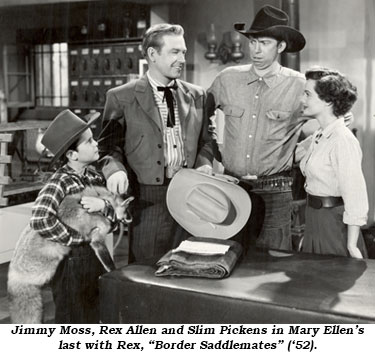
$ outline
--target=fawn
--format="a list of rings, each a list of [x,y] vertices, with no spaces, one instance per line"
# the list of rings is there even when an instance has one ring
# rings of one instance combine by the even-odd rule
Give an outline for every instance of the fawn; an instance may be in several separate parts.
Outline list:
[[[10,305],[10,315],[12,323],[41,323],[43,312],[42,287],[52,279],[59,263],[70,251],[70,247],[45,239],[28,226],[23,231],[17,243],[8,271],[8,293]],[[105,199],[111,203],[115,210],[118,219],[127,223],[131,223],[131,217],[128,212],[128,206],[134,198],[130,196],[125,200],[109,192],[105,187],[91,186],[86,188],[80,193],[66,196],[59,206],[58,215],[61,221],[81,233],[86,239],[107,271],[112,271],[116,267],[105,244],[105,238],[111,230],[111,224],[109,220],[99,213],[89,213],[81,206],[80,201],[83,196],[93,196]]]

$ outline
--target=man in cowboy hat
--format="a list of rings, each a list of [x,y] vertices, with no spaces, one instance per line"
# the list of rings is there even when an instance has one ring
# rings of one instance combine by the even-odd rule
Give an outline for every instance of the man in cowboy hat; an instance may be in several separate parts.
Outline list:
[[[103,171],[106,177],[109,190],[121,193],[126,192],[130,179],[130,188],[139,190],[139,197],[134,204],[136,212],[134,217],[130,245],[129,261],[133,262],[165,253],[180,241],[174,238],[177,234],[184,235],[169,213],[166,204],[166,193],[171,178],[183,167],[211,170],[213,157],[212,142],[204,109],[206,95],[202,88],[180,80],[185,63],[186,48],[183,29],[180,25],[160,24],[151,27],[147,30],[143,39],[142,50],[148,64],[149,71],[140,79],[112,89],[108,91],[103,117],[103,139],[100,146],[105,156],[103,160]]]
[[[250,193],[253,206],[252,212],[248,223],[237,237],[246,249],[249,243],[264,247],[290,250],[292,246],[291,241],[291,210],[292,194],[291,189],[292,179],[290,175],[294,153],[304,119],[300,119],[300,97],[303,92],[305,80],[301,73],[281,66],[278,62],[281,52],[298,52],[305,47],[305,38],[299,31],[289,26],[287,14],[281,10],[268,5],[262,7],[256,15],[250,28],[245,30],[245,24],[235,24],[235,30],[248,38],[252,64],[225,68],[216,78],[208,91],[207,108],[209,117],[214,114],[215,109],[221,109],[225,115],[224,144],[220,154],[226,173],[241,178],[243,187]]]

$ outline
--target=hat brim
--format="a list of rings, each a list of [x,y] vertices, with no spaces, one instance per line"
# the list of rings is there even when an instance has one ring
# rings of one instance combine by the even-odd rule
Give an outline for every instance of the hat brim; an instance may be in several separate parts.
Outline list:
[[[248,38],[253,36],[260,37],[270,37],[284,40],[287,45],[285,52],[291,52],[289,53],[297,52],[301,51],[305,46],[306,42],[305,38],[301,32],[289,26],[283,25],[273,26],[259,31],[255,30],[247,30],[249,31],[241,30],[237,29],[244,24],[235,24],[235,30],[243,35]]]
[[[75,133],[70,139],[66,141],[62,147],[58,150],[51,160],[49,166],[52,166],[61,156],[78,137],[91,126],[98,120],[101,114],[100,112],[96,112],[92,114],[91,115],[88,122],[87,122],[85,126],[81,126],[83,127]],[[86,114],[85,119],[87,116]]]
[[[244,189],[234,183],[225,181],[219,178],[199,172],[194,169],[181,169],[173,178],[168,187],[166,200],[168,209],[173,218],[186,230],[194,236],[201,237],[209,237],[221,239],[229,239],[239,232],[248,220],[251,210],[251,201],[249,196]],[[226,220],[220,224],[214,224],[203,220],[189,210],[187,203],[187,198],[194,187],[203,184],[208,185],[210,184],[221,190],[231,200],[231,212]]]

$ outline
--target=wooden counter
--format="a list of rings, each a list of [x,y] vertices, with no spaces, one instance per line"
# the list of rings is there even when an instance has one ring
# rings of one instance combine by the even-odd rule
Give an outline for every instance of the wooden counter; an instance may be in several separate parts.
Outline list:
[[[102,276],[100,280],[101,306],[101,322],[106,323],[270,323],[375,323],[375,260],[360,260],[341,257],[296,253],[278,255],[278,251],[252,251],[236,266],[231,276],[225,279],[218,280],[199,278],[177,277],[156,277],[154,273],[156,268],[153,262],[130,265]]]

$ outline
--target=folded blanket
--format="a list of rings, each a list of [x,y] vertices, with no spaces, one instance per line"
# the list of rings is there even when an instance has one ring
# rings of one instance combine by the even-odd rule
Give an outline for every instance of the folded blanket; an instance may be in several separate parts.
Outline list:
[[[240,244],[234,241],[211,238],[195,237],[191,237],[186,241],[197,242],[202,242],[229,246],[228,251],[223,254],[207,254],[207,251],[202,251],[202,254],[197,251],[197,253],[190,253],[183,251],[172,250],[167,253],[156,263],[159,267],[155,274],[157,276],[183,276],[196,277],[213,278],[217,279],[229,276],[242,252],[242,248]]]

